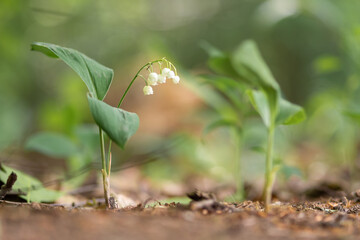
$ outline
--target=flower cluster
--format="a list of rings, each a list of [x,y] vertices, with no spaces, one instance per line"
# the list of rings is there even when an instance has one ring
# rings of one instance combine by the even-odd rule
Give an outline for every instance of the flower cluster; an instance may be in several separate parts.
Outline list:
[[[150,64],[151,70],[149,74],[147,79],[145,79],[146,86],[143,89],[144,94],[147,95],[151,95],[153,94],[153,90],[152,86],[157,86],[155,85],[166,83],[167,78],[172,80],[174,84],[178,84],[180,81],[180,77],[176,74],[176,69],[173,64],[165,59],[161,60],[166,63],[168,67],[162,68],[161,73],[160,75],[152,70],[152,64]],[[160,65],[160,70],[161,68],[161,63],[159,63]],[[172,68],[173,69],[175,70],[173,72]]]

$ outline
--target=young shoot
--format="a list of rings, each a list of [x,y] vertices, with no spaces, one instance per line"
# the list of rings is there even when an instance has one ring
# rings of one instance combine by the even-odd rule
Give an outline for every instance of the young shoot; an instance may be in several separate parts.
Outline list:
[[[229,54],[220,51],[211,46],[207,45],[206,46],[210,56],[209,64],[212,69],[221,76],[225,75],[245,85],[245,91],[252,105],[260,116],[267,130],[267,141],[265,161],[265,180],[263,193],[263,197],[265,205],[265,211],[268,211],[271,201],[272,189],[279,166],[273,166],[274,139],[276,126],[281,125],[288,125],[300,123],[307,117],[302,107],[289,102],[282,97],[281,89],[261,55],[259,50],[255,42],[251,40],[247,40],[240,44],[236,50]],[[224,85],[231,82],[223,80]]]

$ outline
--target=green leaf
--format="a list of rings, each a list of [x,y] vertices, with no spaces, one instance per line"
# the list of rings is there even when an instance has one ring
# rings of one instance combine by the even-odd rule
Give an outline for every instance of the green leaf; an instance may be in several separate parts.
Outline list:
[[[103,100],[107,93],[113,78],[113,70],[102,65],[92,59],[81,53],[76,50],[68,48],[62,47],[53,44],[38,42],[36,42],[31,45],[32,50],[41,52],[50,57],[56,58],[60,58],[62,60],[78,74],[85,83],[88,88],[90,93],[98,99]]]
[[[251,103],[255,109],[260,115],[266,127],[270,127],[272,123],[271,113],[270,111],[268,99],[264,91],[258,90],[253,90],[251,89],[247,91],[247,93],[248,95]]]
[[[280,89],[278,84],[274,78],[270,70],[263,59],[261,55],[255,42],[251,40],[247,40],[242,43],[234,52],[231,58],[231,62],[234,68],[238,73],[242,77],[246,79],[252,83],[253,87],[260,87],[266,89],[270,88],[278,92]]]
[[[25,197],[20,195],[20,197],[30,202],[43,202],[48,203],[53,202],[60,198],[63,194],[61,192],[44,188],[39,188],[41,189],[30,190]]]
[[[251,40],[245,41],[237,48],[232,56],[231,61],[235,70],[236,70],[240,77],[244,80],[249,84],[251,88],[257,88],[262,89],[267,96],[267,100],[268,104],[265,105],[269,108],[268,110],[272,116],[276,116],[278,109],[279,100],[280,96],[280,88],[262,57],[255,42]],[[270,124],[269,119],[263,119],[265,124]],[[259,106],[258,109],[261,110],[265,110],[264,108]],[[261,112],[264,114],[264,111]]]
[[[22,198],[31,202],[53,202],[59,198],[63,193],[57,191],[51,190],[44,188],[41,182],[37,179],[18,170],[9,167],[1,163],[0,180],[5,183],[7,179],[11,172],[15,172],[17,176],[17,180],[12,187],[14,191],[18,191],[21,193],[25,193],[25,195],[18,195]],[[37,189],[32,190],[33,186]]]
[[[279,111],[276,120],[276,124],[281,124],[286,125],[297,124],[305,120],[306,116],[305,112],[303,108],[295,104],[291,103],[284,99],[281,99],[280,102],[279,107]]]
[[[125,144],[130,137],[137,131],[139,124],[139,119],[137,114],[128,112],[121,109],[113,107],[105,103],[90,96],[88,96],[88,99],[92,115],[96,123],[106,132],[108,136],[122,148],[124,148]]]
[[[39,133],[32,136],[28,139],[25,145],[25,149],[39,152],[52,157],[63,158],[69,157],[79,152],[76,146],[70,139],[63,135],[57,133],[43,132],[44,133]]]
[[[208,61],[207,63],[211,70],[220,75],[225,75],[231,77],[237,77],[237,73],[233,67],[232,67],[230,59],[228,56],[224,55],[224,56],[211,57]]]
[[[276,81],[267,65],[263,59],[255,42],[251,40],[247,40],[242,43],[234,52],[230,57],[209,44],[203,44],[204,49],[206,49],[210,56],[210,59],[222,59],[221,64],[215,65],[217,67],[217,72],[221,74],[226,73],[231,76],[231,72],[221,71],[225,68],[222,65],[226,66],[230,64],[236,72],[236,79],[244,82],[248,89],[247,93],[253,106],[260,115],[266,127],[269,127],[275,124],[295,124],[303,121],[306,117],[304,110],[301,107],[291,103],[281,98],[280,93],[280,87]],[[242,109],[241,105],[237,99],[231,94],[226,93],[231,93],[235,86],[232,82],[226,81],[225,83],[224,79],[217,79],[218,81],[211,82],[208,77],[208,82],[210,83],[222,92],[238,109]],[[244,90],[238,87],[241,93]],[[228,60],[230,62],[224,62]]]
[[[209,43],[207,42],[201,42],[201,47],[207,52],[209,56],[208,65],[212,71],[213,70],[216,73],[220,75],[224,75],[232,77],[236,77],[237,73],[233,67],[231,63],[230,58],[227,54],[216,48]]]
[[[225,77],[213,76],[203,75],[201,76],[205,83],[209,84],[219,91],[220,91],[221,95],[225,97],[229,103],[230,103],[235,107],[237,111],[242,111],[247,108],[246,104],[244,104],[244,95],[246,87],[244,84],[231,78]]]

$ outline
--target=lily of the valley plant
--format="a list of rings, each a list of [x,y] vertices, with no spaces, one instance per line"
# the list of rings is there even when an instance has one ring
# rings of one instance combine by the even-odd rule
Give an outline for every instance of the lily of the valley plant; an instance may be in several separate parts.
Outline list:
[[[86,85],[89,91],[87,96],[91,112],[94,119],[99,128],[99,136],[102,164],[101,174],[102,173],[105,202],[108,208],[112,208],[116,207],[115,199],[110,194],[111,153],[111,146],[114,141],[119,147],[124,148],[126,141],[137,131],[139,124],[139,119],[137,114],[125,111],[120,107],[126,95],[136,79],[141,78],[146,82],[142,92],[146,95],[154,94],[152,86],[165,83],[167,79],[171,79],[175,84],[179,84],[180,78],[174,65],[164,58],[149,62],[142,66],[131,81],[121,98],[116,108],[109,105],[103,101],[110,87],[114,74],[113,70],[102,65],[83,54],[73,49],[61,47],[53,44],[36,42],[32,44],[32,50],[39,51],[50,57],[61,59],[79,75]],[[105,151],[105,142],[104,133],[109,137],[108,152]],[[159,73],[154,72],[154,65],[158,65]],[[147,78],[141,74],[148,71]]]
[[[306,116],[304,109],[302,107],[292,103],[283,98],[279,84],[275,79],[266,63],[265,63],[255,42],[251,40],[247,40],[240,44],[235,51],[229,54],[221,51],[211,46],[207,46],[207,50],[210,56],[209,65],[212,70],[220,76],[225,76],[235,81],[235,83],[241,83],[241,86],[237,85],[240,92],[244,91],[248,97],[252,105],[261,118],[267,130],[267,144],[265,154],[265,180],[263,192],[263,197],[265,205],[265,210],[268,211],[271,201],[272,190],[277,171],[280,169],[280,166],[274,164],[274,139],[276,127],[280,125],[288,125],[297,124],[305,120]],[[215,79],[224,82],[229,79],[215,78]],[[222,121],[228,124],[234,122],[236,127],[236,121]],[[235,86],[233,81],[229,81]],[[237,189],[243,189],[242,186]],[[237,143],[238,147],[241,144]],[[242,180],[240,175],[239,179]]]

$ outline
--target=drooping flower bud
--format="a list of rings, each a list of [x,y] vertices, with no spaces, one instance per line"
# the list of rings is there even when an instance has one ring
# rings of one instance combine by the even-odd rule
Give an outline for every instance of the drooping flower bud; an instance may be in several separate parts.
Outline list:
[[[157,73],[153,72],[151,72],[148,77],[148,83],[149,85],[153,85],[153,86],[157,85],[158,79],[159,77]]]
[[[153,90],[151,86],[145,86],[143,89],[144,95],[152,95],[153,94]]]

